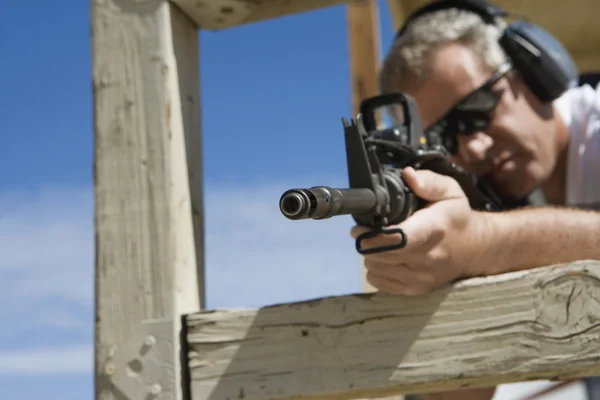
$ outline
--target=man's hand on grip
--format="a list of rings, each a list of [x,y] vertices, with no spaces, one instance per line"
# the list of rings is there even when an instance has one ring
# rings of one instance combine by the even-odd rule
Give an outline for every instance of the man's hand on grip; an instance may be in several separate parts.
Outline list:
[[[458,279],[473,275],[479,264],[485,261],[491,243],[487,243],[490,236],[485,218],[485,213],[474,211],[470,208],[468,200],[458,183],[452,178],[426,170],[417,170],[405,168],[402,175],[405,182],[416,195],[429,203],[426,207],[416,212],[398,226],[406,233],[408,242],[404,248],[380,253],[368,254],[364,256],[368,282],[381,291],[393,294],[416,295],[436,289]],[[368,248],[393,244],[402,239],[397,235],[380,235],[363,241],[362,246]],[[353,238],[371,229],[361,226],[354,226],[350,232]]]

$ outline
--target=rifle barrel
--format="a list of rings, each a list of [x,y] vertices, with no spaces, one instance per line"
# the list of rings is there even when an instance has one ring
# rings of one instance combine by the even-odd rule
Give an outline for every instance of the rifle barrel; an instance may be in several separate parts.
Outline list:
[[[324,219],[339,215],[355,214],[356,215],[372,212],[377,205],[377,200],[376,195],[371,189],[363,188],[341,189],[323,186],[300,189],[291,189],[287,191],[281,196],[279,204],[281,213],[290,220],[311,219]]]

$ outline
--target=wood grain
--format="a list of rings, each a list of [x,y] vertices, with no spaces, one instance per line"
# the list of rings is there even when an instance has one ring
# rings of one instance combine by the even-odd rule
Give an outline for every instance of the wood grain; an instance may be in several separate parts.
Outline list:
[[[377,0],[357,0],[351,2],[346,6],[349,46],[352,99],[352,115],[358,115],[360,104],[365,98],[379,94],[378,74],[380,63],[380,35],[379,12]]]
[[[469,387],[479,387],[526,380],[563,379],[600,374],[600,261],[583,261],[565,265],[559,265],[484,278],[471,279],[423,296],[411,297],[362,294],[326,298],[254,309],[213,310],[187,316],[192,400],[240,399],[349,399],[397,395],[405,393],[425,393]]]
[[[200,306],[204,307],[206,303],[205,262],[205,234],[203,166],[203,145],[201,123],[200,69],[199,63],[200,59],[199,33],[193,22],[184,14],[177,9],[173,7],[171,28],[173,32],[173,47],[175,60],[178,60],[177,65],[178,86],[187,160],[187,172],[190,195],[192,221],[193,225],[197,276]]]
[[[191,197],[198,207],[201,190],[197,173],[188,180],[187,159],[194,169],[198,169],[199,145],[198,43],[196,26],[167,0],[92,0],[91,7],[94,99],[96,271],[96,345],[95,349],[96,399],[108,400],[130,398],[145,399],[147,395],[158,394],[165,399],[181,399],[183,391],[179,345],[182,314],[200,310],[197,261]],[[202,250],[199,246],[198,257],[202,259]],[[186,153],[186,141],[192,145]],[[196,237],[202,238],[202,232],[198,230]],[[195,218],[196,228],[201,226]]]
[[[373,96],[379,93],[378,76],[381,55],[380,46],[379,8],[376,0],[358,0],[347,3],[346,14],[350,60],[350,84],[352,96],[351,101],[352,117],[359,113],[361,101],[368,97]],[[367,292],[372,292],[376,290],[366,279],[366,271],[363,258],[359,254],[359,258],[363,289]],[[376,118],[379,123],[381,114],[376,112]]]
[[[193,19],[199,28],[207,30],[217,30],[268,20],[285,16],[317,10],[323,8],[346,3],[349,0],[230,0],[172,0]]]

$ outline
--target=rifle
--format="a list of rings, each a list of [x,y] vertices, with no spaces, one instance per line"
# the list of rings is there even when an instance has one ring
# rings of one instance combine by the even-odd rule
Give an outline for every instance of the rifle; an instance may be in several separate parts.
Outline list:
[[[406,233],[400,228],[386,229],[387,226],[399,224],[428,203],[415,195],[402,179],[402,170],[409,166],[415,169],[427,169],[453,178],[458,182],[468,198],[471,208],[478,210],[495,211],[508,208],[512,205],[483,180],[479,180],[448,159],[449,153],[444,146],[441,137],[426,136],[421,127],[416,104],[411,96],[401,93],[388,93],[367,98],[361,102],[359,112],[355,120],[342,119],[344,128],[349,188],[333,188],[326,186],[286,190],[280,198],[279,205],[281,213],[290,220],[311,219],[326,219],[340,215],[351,215],[357,224],[373,228],[370,232],[361,234],[356,240],[356,249],[361,255],[403,248],[407,243]],[[401,241],[394,245],[365,249],[361,247],[362,240],[381,234],[395,234],[401,234]],[[376,110],[382,107],[395,110],[399,122],[391,127],[378,130],[376,124]]]

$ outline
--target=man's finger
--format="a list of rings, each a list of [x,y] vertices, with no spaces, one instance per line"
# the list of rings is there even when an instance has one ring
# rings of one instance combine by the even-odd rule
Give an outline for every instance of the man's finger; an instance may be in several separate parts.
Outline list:
[[[391,264],[368,258],[364,264],[367,270],[375,275],[394,280],[406,285],[410,282],[416,282],[429,283],[429,278],[425,277],[422,277],[423,273],[410,267],[406,264],[397,261],[395,264]]]
[[[424,252],[428,250],[433,245],[437,243],[443,236],[444,232],[442,219],[430,209],[423,209],[418,211],[399,225],[406,235],[407,243],[404,249],[401,250],[405,261],[410,264],[410,260],[414,257],[421,258]]]
[[[406,285],[401,282],[379,275],[372,273],[374,272],[367,271],[366,278],[367,282],[379,290],[388,294],[403,294],[406,290]]]
[[[442,175],[426,169],[419,170],[415,170],[411,167],[408,167],[403,170],[402,177],[411,190],[419,197],[429,202],[440,201],[446,199],[456,198],[465,196],[459,184],[452,178],[448,176]]]
[[[368,227],[357,225],[353,226],[351,229],[350,235],[351,233],[352,238],[356,239],[358,236],[364,233],[374,230]]]
[[[422,288],[412,285],[408,285],[398,281],[377,275],[367,272],[366,277],[367,282],[379,290],[385,293],[395,295],[399,295],[412,296],[421,294],[425,292]]]

